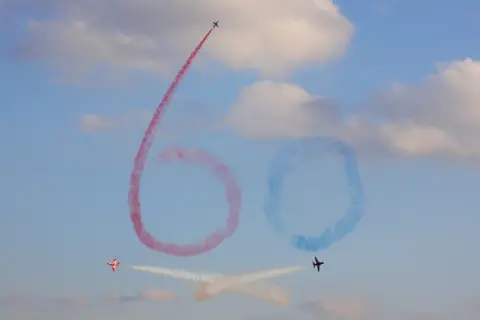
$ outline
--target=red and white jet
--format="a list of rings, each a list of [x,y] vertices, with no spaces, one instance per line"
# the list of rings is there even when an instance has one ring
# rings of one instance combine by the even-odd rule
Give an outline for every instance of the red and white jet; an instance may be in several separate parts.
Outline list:
[[[116,258],[112,258],[114,259],[112,261],[107,263],[107,265],[111,266],[112,270],[113,273],[120,265],[120,261],[119,263]]]

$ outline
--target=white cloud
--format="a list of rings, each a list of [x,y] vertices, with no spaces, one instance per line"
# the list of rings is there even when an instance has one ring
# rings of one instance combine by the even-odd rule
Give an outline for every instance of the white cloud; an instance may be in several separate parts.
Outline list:
[[[438,156],[446,158],[466,158],[473,160],[480,160],[480,145],[476,142],[480,133],[480,62],[467,59],[438,66],[436,73],[428,76],[424,81],[411,85],[397,85],[374,96],[369,103],[368,113],[342,117],[339,106],[324,98],[313,96],[298,86],[291,84],[268,82],[258,82],[243,90],[231,109],[226,121],[233,129],[245,136],[252,138],[264,138],[323,135],[332,135],[349,141],[364,151],[401,156]]]
[[[146,126],[152,116],[152,112],[143,110],[134,113],[114,114],[107,115],[97,114],[83,114],[78,119],[80,127],[85,133],[94,133],[130,129],[139,126]]]
[[[214,109],[194,101],[183,101],[175,103],[174,107],[162,121],[157,133],[164,139],[173,138],[178,138],[186,134],[193,134],[198,132],[215,131],[219,129],[221,116]],[[77,120],[79,128],[84,132],[89,134],[106,133],[134,130],[145,130],[150,122],[153,115],[153,110],[143,109],[120,113],[101,114],[99,113],[91,113],[79,115]]]
[[[32,20],[29,24],[30,34],[17,49],[16,53],[21,57],[42,58],[62,65],[78,72],[91,69],[97,66],[169,73],[178,67],[180,57],[186,56],[207,30],[213,20],[220,20],[220,28],[216,30],[205,49],[210,58],[216,59],[233,68],[258,70],[266,75],[281,75],[297,67],[325,62],[342,56],[353,33],[353,26],[330,0],[265,0],[261,1],[251,0],[181,0],[137,0],[97,0],[93,1],[53,0],[36,1],[32,0],[6,0],[7,14],[31,12],[37,16],[39,12],[55,18],[51,20]]]
[[[233,105],[225,121],[230,126],[247,137],[273,138],[278,137],[295,137],[308,136],[317,132],[322,124],[330,129],[341,120],[338,107],[332,102],[324,98],[313,96],[298,86],[291,84],[268,81],[262,81],[245,88],[241,91],[238,99]]]

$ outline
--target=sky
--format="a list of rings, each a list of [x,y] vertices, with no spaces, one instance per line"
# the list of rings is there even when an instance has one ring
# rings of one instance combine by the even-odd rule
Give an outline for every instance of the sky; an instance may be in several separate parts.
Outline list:
[[[0,0],[0,94],[1,98],[0,137],[3,149],[0,165],[1,212],[0,239],[1,264],[0,317],[8,319],[137,319],[141,317],[220,319],[300,319],[395,320],[477,319],[480,312],[479,244],[480,204],[477,193],[480,157],[480,41],[480,3],[472,0],[445,1],[345,0],[229,0],[136,0]],[[326,263],[319,274],[310,268],[313,254],[296,250],[269,226],[263,210],[266,197],[269,164],[285,140],[319,136],[337,137],[355,147],[366,198],[365,215],[353,232],[326,250],[314,253]],[[216,19],[220,21],[179,88],[162,121],[144,173],[141,192],[142,214],[146,228],[160,240],[192,244],[226,223],[228,207],[221,182],[200,166],[156,164],[155,154],[170,145],[204,149],[230,167],[242,189],[242,213],[237,231],[212,252],[192,257],[175,257],[149,250],[137,239],[129,217],[128,192],[133,160],[153,112],[180,66]],[[342,164],[336,156],[309,159],[286,179],[282,197],[284,221],[291,231],[316,235],[344,215],[349,200]],[[224,294],[202,304],[194,301],[195,284],[129,270],[131,265],[148,265],[202,272],[232,274],[304,264],[307,270],[268,281],[289,292],[292,302],[288,308],[233,294]],[[105,264],[115,255],[122,266],[113,274]]]

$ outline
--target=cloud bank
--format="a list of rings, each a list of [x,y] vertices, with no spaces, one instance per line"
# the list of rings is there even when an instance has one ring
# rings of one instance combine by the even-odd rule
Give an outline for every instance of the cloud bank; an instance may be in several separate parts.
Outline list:
[[[211,25],[212,21],[220,19],[220,27],[205,49],[207,56],[230,68],[254,70],[266,75],[283,75],[296,68],[338,59],[343,55],[353,34],[353,26],[340,12],[331,0],[299,1],[283,0],[230,0],[179,1],[173,0],[142,0],[133,2],[129,0],[88,0],[84,1],[66,0],[4,0],[4,17],[25,13],[31,17],[28,23],[28,34],[15,46],[14,56],[21,59],[42,59],[77,72],[99,67],[154,72],[168,75],[178,67],[178,56],[187,56],[192,47]],[[48,20],[33,18],[39,16],[56,17]]]
[[[89,133],[126,130],[133,128],[146,126],[150,120],[153,113],[145,110],[141,110],[131,114],[127,113],[123,114],[103,115],[92,113],[81,115],[78,120],[78,123],[82,131]]]
[[[341,138],[357,146],[360,151],[376,154],[404,157],[435,156],[443,158],[462,158],[477,162],[480,158],[480,146],[477,142],[480,130],[480,61],[466,59],[437,66],[436,72],[426,77],[422,82],[414,84],[397,84],[388,89],[374,94],[363,109],[361,114],[350,114],[343,116],[339,105],[329,99],[313,95],[295,84],[266,81],[257,82],[242,90],[237,101],[233,105],[225,120],[229,127],[247,138],[263,139],[328,135]]]
[[[284,0],[234,0],[226,2],[221,0],[192,1],[116,0],[81,1],[67,0],[4,0],[2,10],[4,19],[20,15],[27,18],[27,33],[14,44],[12,53],[18,59],[37,59],[49,62],[70,71],[83,73],[99,68],[104,72],[111,70],[136,70],[166,75],[176,71],[179,62],[178,57],[187,55],[214,20],[220,19],[220,27],[204,49],[204,61],[215,61],[226,67],[241,70],[254,70],[267,77],[283,76],[296,69],[324,64],[342,57],[354,32],[354,27],[331,0],[300,1]],[[208,121],[208,125],[216,130],[228,128],[248,138],[261,139],[330,135],[346,140],[357,147],[360,153],[393,157],[415,157],[434,156],[446,159],[466,159],[477,162],[480,157],[480,149],[475,141],[479,132],[480,72],[480,60],[465,59],[442,64],[422,81],[412,84],[397,84],[380,92],[374,93],[369,101],[362,103],[361,111],[344,115],[342,107],[327,97],[317,96],[290,82],[260,81],[242,89],[226,117],[219,116],[215,125]],[[143,125],[151,112],[142,111],[134,114],[115,115],[85,114],[78,121],[85,132],[122,130]],[[191,126],[186,123],[184,131]]]

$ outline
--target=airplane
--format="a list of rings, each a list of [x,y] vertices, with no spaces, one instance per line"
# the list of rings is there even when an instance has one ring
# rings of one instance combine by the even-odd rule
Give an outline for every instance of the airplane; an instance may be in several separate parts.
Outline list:
[[[112,270],[113,273],[120,265],[120,261],[119,263],[116,258],[112,258],[114,259],[112,261],[107,263],[107,265],[111,266]]]
[[[214,23],[213,21],[213,28],[215,28],[219,27],[218,22],[219,24],[219,21],[215,21]]]
[[[324,263],[323,261],[321,262],[318,261],[317,257],[314,257],[315,261],[312,261],[313,267],[313,268],[317,268],[317,272],[321,271],[320,270],[321,265],[325,264]]]

